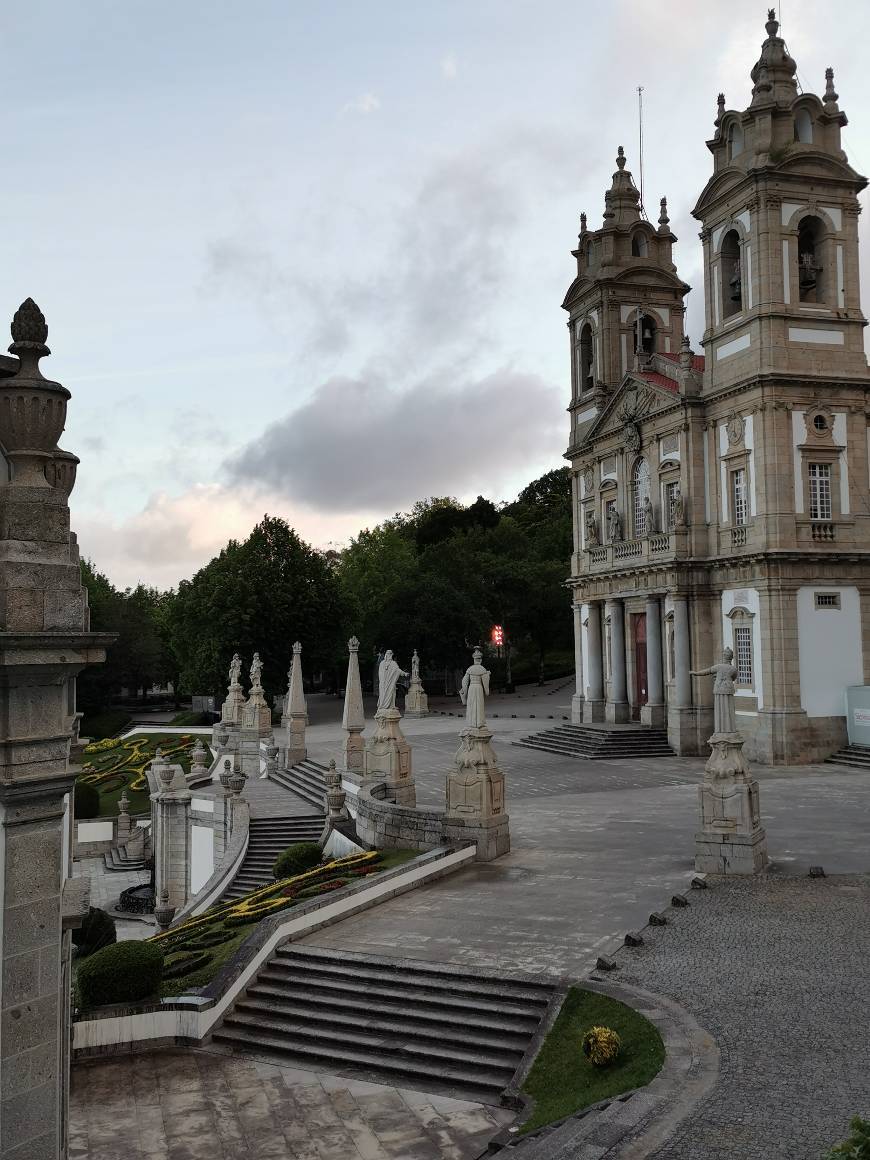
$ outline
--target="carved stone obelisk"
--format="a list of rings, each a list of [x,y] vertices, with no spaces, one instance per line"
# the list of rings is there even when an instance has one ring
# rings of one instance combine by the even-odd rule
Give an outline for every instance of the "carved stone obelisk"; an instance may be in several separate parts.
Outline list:
[[[305,732],[307,717],[307,706],[304,695],[301,661],[302,644],[297,641],[292,645],[292,659],[282,723],[287,731],[285,758],[285,767],[289,769],[294,765],[305,760],[307,755],[305,739]]]
[[[412,775],[411,748],[400,727],[401,714],[395,706],[396,688],[399,677],[407,675],[395,661],[391,650],[387,650],[379,666],[378,673],[379,700],[375,715],[375,731],[365,747],[365,776],[367,780],[378,779],[386,782],[388,797],[399,805],[416,806],[416,790]]]
[[[343,748],[344,758],[344,772],[358,778],[363,777],[365,747],[362,735],[365,725],[364,707],[358,657],[360,642],[354,635],[348,642],[349,655],[342,725],[346,735]]]
[[[466,725],[460,735],[460,744],[446,782],[446,816],[444,820],[444,835],[451,840],[476,841],[478,860],[491,860],[510,850],[509,818],[505,812],[504,774],[498,768],[497,759],[491,743],[492,735],[485,720],[485,697],[489,691],[489,672],[482,664],[482,651],[477,647],[473,653],[473,662],[464,675],[460,695],[466,710]]]
[[[408,718],[421,718],[429,715],[428,697],[424,690],[420,674],[420,661],[416,648],[412,655],[410,682],[404,705],[404,715]]]
[[[690,674],[694,676],[709,675],[714,676],[714,732],[709,740],[711,752],[699,790],[700,827],[695,842],[697,871],[715,874],[752,874],[763,870],[767,864],[766,835],[760,821],[759,786],[752,777],[743,752],[744,738],[737,729],[734,703],[736,670],[731,649],[725,648],[721,663]]]
[[[30,298],[18,309],[12,324],[12,359],[0,355],[0,470],[0,701],[3,733],[0,748],[0,1132],[0,1158],[67,1156],[70,1023],[70,928],[79,925],[87,910],[87,879],[71,878],[70,834],[74,772],[69,766],[71,730],[76,716],[75,679],[86,665],[103,661],[114,635],[90,633],[87,591],[82,587],[77,539],[71,531],[68,498],[75,481],[78,458],[56,446],[66,424],[68,389],[42,377],[38,361],[48,354],[46,320]]]

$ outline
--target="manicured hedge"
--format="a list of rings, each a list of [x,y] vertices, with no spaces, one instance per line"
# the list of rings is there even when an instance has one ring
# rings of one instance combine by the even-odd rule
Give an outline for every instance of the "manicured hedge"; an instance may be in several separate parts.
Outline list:
[[[76,973],[80,1001],[83,1009],[109,1004],[133,1003],[156,995],[161,982],[164,956],[162,948],[153,942],[132,940],[114,944],[97,951],[83,962]]]
[[[74,816],[78,819],[86,819],[98,817],[100,809],[100,794],[96,787],[77,778],[74,787]]]
[[[304,842],[292,845],[282,852],[277,858],[273,867],[273,872],[276,880],[294,876],[312,869],[321,863],[322,855],[322,850],[317,842]]]

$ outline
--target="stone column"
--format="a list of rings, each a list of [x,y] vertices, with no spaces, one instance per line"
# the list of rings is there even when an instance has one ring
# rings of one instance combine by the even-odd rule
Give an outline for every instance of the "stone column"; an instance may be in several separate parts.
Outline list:
[[[664,728],[666,717],[664,698],[662,639],[660,600],[656,597],[652,596],[647,599],[646,606],[647,690],[647,704],[641,708],[641,722],[653,728]]]
[[[629,707],[627,695],[627,683],[625,641],[624,606],[621,600],[612,600],[607,602],[607,608],[610,619],[611,678],[610,697],[605,706],[605,720],[611,723],[623,723],[629,720]]]
[[[346,734],[343,750],[345,774],[357,778],[362,778],[364,770],[364,745],[362,734],[365,727],[364,707],[360,676],[358,655],[360,642],[354,635],[348,642],[349,655],[342,726]]]
[[[572,698],[572,707],[571,711],[572,723],[582,724],[584,717],[585,691],[582,640],[582,605],[576,602],[573,606],[574,624],[575,670],[575,693]]]
[[[174,913],[187,903],[189,892],[190,850],[190,821],[191,795],[182,766],[167,762],[158,751],[149,770],[149,784],[156,788],[152,792],[153,839],[155,870],[155,891],[159,906]]]
[[[285,768],[289,769],[306,759],[307,755],[305,740],[305,730],[307,718],[307,707],[304,695],[301,662],[302,645],[297,640],[292,647],[293,653],[285,719],[287,723],[287,734],[285,756]]]
[[[589,664],[587,697],[584,707],[584,722],[589,723],[602,722],[604,718],[605,697],[604,692],[602,626],[602,603],[597,601],[588,604],[587,652]]]
[[[114,635],[90,633],[86,590],[82,587],[77,546],[69,525],[69,500],[79,459],[56,446],[66,424],[69,391],[42,376],[38,363],[48,353],[46,320],[30,298],[18,309],[12,324],[11,358],[0,357],[0,439],[10,468],[0,473],[0,704],[2,708],[2,744],[0,748],[0,1148],[0,1158],[67,1156],[70,1023],[70,933],[87,911],[87,880],[72,879],[66,813],[76,778],[68,763],[72,723],[70,685],[85,666],[102,661]]]
[[[702,738],[698,735],[698,710],[694,704],[691,675],[691,654],[688,597],[684,594],[673,594],[674,675],[673,696],[667,705],[668,742],[677,754],[687,755],[701,753]]]

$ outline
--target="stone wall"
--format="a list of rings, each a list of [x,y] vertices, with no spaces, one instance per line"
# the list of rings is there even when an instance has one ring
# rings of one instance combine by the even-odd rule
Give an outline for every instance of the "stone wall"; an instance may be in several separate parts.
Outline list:
[[[369,846],[377,848],[411,848],[421,850],[428,850],[439,847],[443,841],[444,811],[423,809],[398,805],[386,798],[386,785],[382,781],[361,786],[356,799],[356,826],[358,835]]]

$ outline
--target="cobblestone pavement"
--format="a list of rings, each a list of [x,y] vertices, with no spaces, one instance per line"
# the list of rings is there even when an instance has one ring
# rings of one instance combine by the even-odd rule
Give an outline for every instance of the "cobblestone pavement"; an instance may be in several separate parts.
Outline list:
[[[130,887],[149,882],[149,873],[145,871],[108,871],[101,856],[79,860],[73,862],[73,877],[88,877],[90,881],[90,905],[102,909],[111,911],[116,907],[121,892]],[[115,919],[116,932],[118,941],[147,938],[157,932],[156,921],[144,915],[142,919]]]
[[[514,1117],[506,1110],[379,1085],[347,1080],[202,1051],[161,1051],[76,1066],[72,1074],[69,1160],[242,1160],[278,1157],[288,1160],[469,1160],[479,1154],[493,1135]]]
[[[870,1114],[870,1039],[867,1024],[870,972],[870,876],[788,877],[773,873],[753,879],[710,879],[710,889],[690,894],[691,909],[668,911],[668,926],[648,929],[644,946],[619,952],[618,980],[667,996],[684,1006],[715,1039],[720,1051],[720,1073],[712,1095],[699,1105],[668,1142],[653,1154],[655,1160],[816,1160],[847,1134],[850,1117]]]

